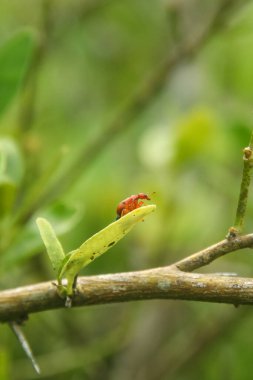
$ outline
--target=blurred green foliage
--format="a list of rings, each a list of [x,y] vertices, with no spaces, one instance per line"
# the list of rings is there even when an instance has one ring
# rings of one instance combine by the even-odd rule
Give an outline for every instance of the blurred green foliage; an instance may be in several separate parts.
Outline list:
[[[17,90],[23,77],[29,61],[32,52],[33,46],[33,41],[31,33],[22,31],[18,33],[10,38],[7,42],[2,45],[0,49],[0,80],[1,86],[0,91],[0,115],[4,111],[9,102],[11,101]]]
[[[0,5],[0,224],[0,282],[2,290],[54,278],[35,224],[36,217],[43,216],[51,222],[67,251],[73,250],[89,237],[115,219],[117,203],[129,195],[140,192],[153,193],[152,201],[157,204],[157,212],[125,238],[107,254],[82,271],[85,275],[143,269],[168,264],[223,238],[234,220],[240,183],[242,148],[247,145],[252,128],[252,80],[253,6],[251,1],[216,0],[212,2],[195,0],[177,2],[172,0],[119,2],[111,0],[67,1],[3,0]],[[24,330],[42,369],[41,379],[148,380],[162,379],[193,380],[200,378],[210,380],[224,378],[246,380],[251,378],[251,309],[201,303],[152,301],[48,312],[32,315]],[[28,380],[35,378],[32,368],[9,330],[3,324],[0,328],[0,379]],[[248,250],[221,258],[202,271],[235,272],[242,276],[252,276],[253,258]],[[200,42],[169,64],[165,75],[160,66],[193,41]],[[252,232],[253,203],[250,198],[245,229]],[[147,85],[145,92],[138,99],[139,89]],[[149,81],[154,72],[156,81]],[[132,104],[131,113],[126,112]]]

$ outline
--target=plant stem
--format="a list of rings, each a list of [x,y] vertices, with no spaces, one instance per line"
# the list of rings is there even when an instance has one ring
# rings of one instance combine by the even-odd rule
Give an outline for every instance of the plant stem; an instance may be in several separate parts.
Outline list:
[[[240,191],[237,209],[234,226],[230,228],[228,237],[232,238],[233,237],[242,232],[245,216],[248,198],[249,188],[252,174],[253,164],[253,130],[252,132],[250,142],[248,147],[244,148],[244,152],[243,159],[244,161],[242,178]]]

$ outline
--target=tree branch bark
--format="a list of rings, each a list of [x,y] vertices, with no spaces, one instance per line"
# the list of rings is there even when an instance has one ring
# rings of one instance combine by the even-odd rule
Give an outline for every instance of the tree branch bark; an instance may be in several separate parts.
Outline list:
[[[198,274],[189,272],[211,262],[217,258],[227,253],[252,246],[253,242],[253,234],[248,234],[232,240],[224,240],[169,266],[140,271],[84,277],[79,278],[77,284],[77,292],[73,299],[73,307],[141,300],[157,299],[186,300],[225,303],[237,305],[246,304],[253,305],[253,278],[229,277],[216,274]],[[58,294],[56,285],[50,281],[38,284],[12,289],[0,292],[0,322],[24,320],[29,314],[57,308],[64,308],[65,302]]]
[[[249,248],[253,248],[253,234],[250,234],[241,236],[239,235],[232,239],[226,239],[219,242],[187,257],[177,262],[172,266],[182,271],[189,272],[209,264],[210,263],[220,257],[226,254],[240,249]]]

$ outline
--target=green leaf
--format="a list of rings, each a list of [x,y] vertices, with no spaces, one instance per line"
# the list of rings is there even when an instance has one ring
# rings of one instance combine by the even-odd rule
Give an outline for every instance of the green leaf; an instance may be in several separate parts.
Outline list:
[[[218,141],[216,138],[217,122],[212,111],[207,108],[198,107],[187,114],[180,120],[177,126],[174,145],[174,153],[171,159],[173,164],[176,167],[181,167],[185,169],[186,165],[192,166],[193,162],[195,166],[197,162],[202,162],[201,158],[203,154],[207,157],[213,156],[213,152],[218,153],[216,148]]]
[[[2,138],[0,141],[0,215],[2,216],[11,210],[15,198],[17,187],[21,180],[24,172],[24,166],[22,157],[18,147],[14,141],[8,138]]]
[[[24,172],[24,165],[20,150],[14,140],[7,138],[1,138],[0,141],[0,182],[12,182],[17,185],[21,180]]]
[[[139,208],[127,214],[116,221],[108,225],[108,226],[97,233],[84,242],[79,248],[71,252],[64,261],[58,277],[60,281],[64,278],[66,278],[68,282],[65,290],[67,296],[71,296],[73,292],[73,286],[75,278],[81,269],[91,263],[95,259],[100,256],[112,247],[130,231],[138,222],[143,220],[144,217],[155,211],[156,207],[155,205],[147,205]]]
[[[39,235],[37,227],[33,218],[26,225],[22,226],[21,231],[13,238],[9,247],[4,251],[0,257],[0,274],[2,275],[7,272],[12,268],[23,263],[35,255],[41,252],[43,248],[43,244]],[[48,219],[53,224],[56,235],[60,236],[72,230],[80,220],[83,214],[83,210],[81,206],[75,207],[72,205],[63,204],[62,202],[58,202],[48,208],[40,212],[44,218]]]
[[[0,114],[2,114],[5,109],[12,99],[16,93],[23,78],[34,48],[34,39],[32,33],[28,31],[23,31],[18,33],[8,40],[5,44],[0,47]]]
[[[62,247],[51,225],[46,219],[42,218],[37,218],[36,222],[40,232],[41,237],[46,247],[48,255],[52,264],[54,271],[55,269],[58,273],[62,263],[62,262],[65,257],[65,255]]]

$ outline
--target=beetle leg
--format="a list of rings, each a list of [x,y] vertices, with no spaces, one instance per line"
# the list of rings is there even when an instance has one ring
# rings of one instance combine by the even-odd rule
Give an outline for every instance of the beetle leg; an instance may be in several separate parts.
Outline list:
[[[125,209],[122,210],[120,218],[121,217],[125,215],[129,212],[129,210],[125,208]]]

